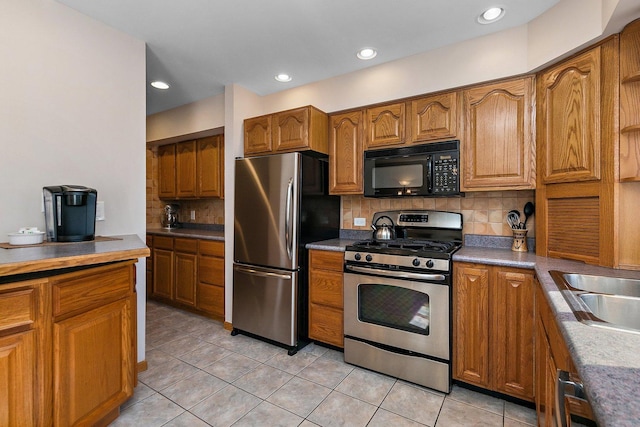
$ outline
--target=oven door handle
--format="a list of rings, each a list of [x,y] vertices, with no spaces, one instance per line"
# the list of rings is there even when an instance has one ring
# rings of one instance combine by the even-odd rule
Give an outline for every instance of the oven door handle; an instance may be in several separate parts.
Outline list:
[[[382,276],[394,278],[413,279],[424,280],[439,281],[443,281],[447,278],[441,274],[427,274],[384,270],[350,265],[346,265],[346,269],[355,272],[359,272],[363,273],[374,274]]]

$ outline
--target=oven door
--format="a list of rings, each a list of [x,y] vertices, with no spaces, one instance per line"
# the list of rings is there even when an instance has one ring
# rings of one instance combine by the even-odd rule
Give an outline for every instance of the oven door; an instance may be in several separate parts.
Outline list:
[[[445,360],[450,360],[450,289],[449,285],[417,281],[350,273],[344,273],[344,331],[346,336],[362,339],[372,342]]]

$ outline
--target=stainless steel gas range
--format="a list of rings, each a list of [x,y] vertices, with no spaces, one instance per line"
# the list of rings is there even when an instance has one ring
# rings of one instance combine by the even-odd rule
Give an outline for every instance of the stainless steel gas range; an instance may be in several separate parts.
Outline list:
[[[462,245],[462,214],[450,212],[415,210],[377,212],[371,223],[386,215],[392,220],[396,238],[392,240],[366,240],[346,247],[345,255],[344,296],[344,357],[346,362],[390,375],[447,393],[451,390],[452,255]]]

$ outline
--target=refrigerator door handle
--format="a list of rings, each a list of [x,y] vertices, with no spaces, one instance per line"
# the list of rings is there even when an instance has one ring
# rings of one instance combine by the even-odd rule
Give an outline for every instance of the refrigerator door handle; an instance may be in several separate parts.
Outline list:
[[[262,271],[250,268],[242,267],[237,265],[233,267],[235,270],[249,274],[255,275],[261,277],[269,277],[282,279],[289,280],[292,276],[289,274],[283,274],[267,272]]]
[[[291,231],[292,221],[292,217],[291,219],[292,211],[291,207],[293,200],[293,176],[289,181],[287,187],[286,209],[285,224],[285,244],[287,252],[289,259],[292,259],[292,245],[293,241],[291,237],[292,229]]]

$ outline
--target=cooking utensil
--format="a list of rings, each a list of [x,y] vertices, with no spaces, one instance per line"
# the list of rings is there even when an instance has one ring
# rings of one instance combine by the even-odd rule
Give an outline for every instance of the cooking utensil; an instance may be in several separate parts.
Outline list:
[[[523,210],[525,217],[523,228],[527,229],[526,228],[526,224],[530,216],[534,214],[535,212],[535,207],[533,203],[531,202],[527,202],[524,206]]]
[[[520,227],[520,215],[519,211],[515,210],[511,210],[513,211],[509,211],[506,217],[506,220],[512,229],[519,229]]]
[[[396,238],[396,234],[393,221],[389,216],[383,215],[378,218],[371,226],[374,231],[373,236],[374,240],[393,240]],[[378,222],[384,218],[388,219],[392,224],[384,224],[378,225]]]

